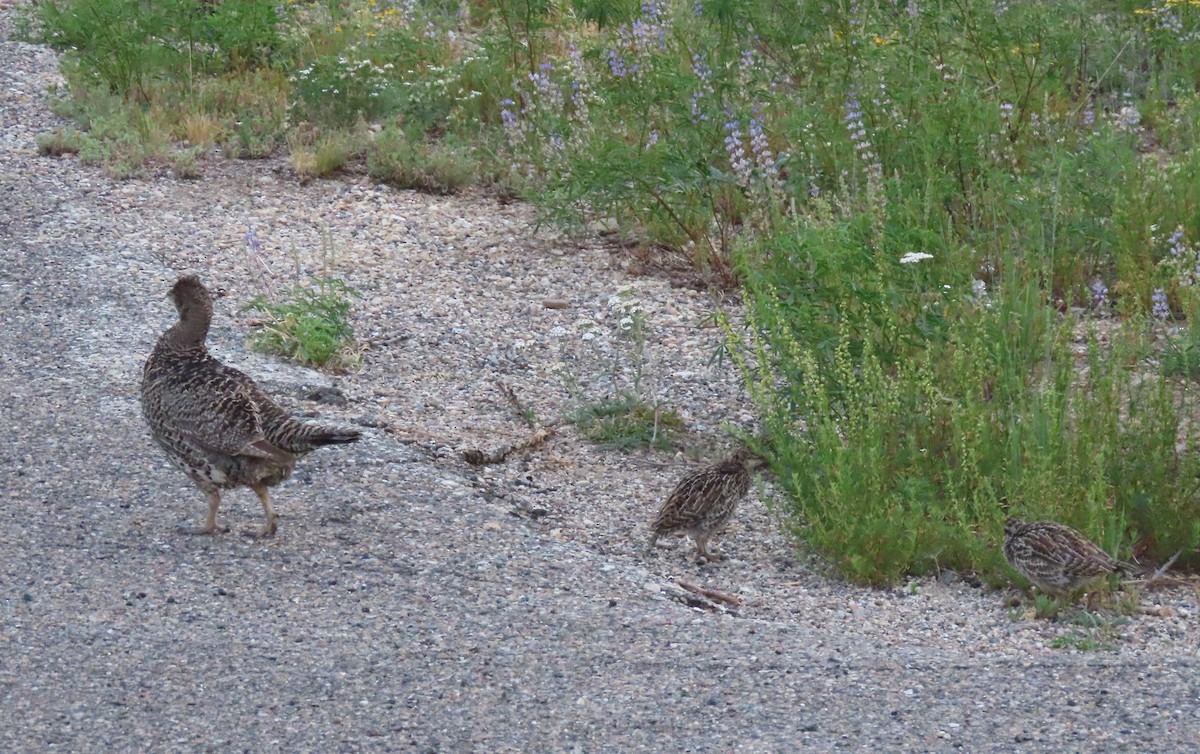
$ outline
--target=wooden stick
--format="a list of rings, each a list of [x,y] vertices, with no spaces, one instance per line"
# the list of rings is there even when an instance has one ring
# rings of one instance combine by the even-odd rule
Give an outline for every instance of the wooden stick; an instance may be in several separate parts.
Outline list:
[[[714,602],[720,602],[735,607],[740,606],[742,602],[741,598],[737,595],[724,592],[704,587],[687,581],[683,579],[676,579],[676,583],[681,587]]]
[[[532,413],[527,410],[521,402],[512,387],[506,383],[500,380],[495,380],[495,384],[515,411],[519,419],[531,429],[537,430],[537,424]]]
[[[485,452],[475,449],[469,449],[462,451],[461,456],[464,460],[473,465],[491,465],[503,463],[511,454],[540,446],[555,433],[554,428],[538,427],[531,435],[515,444],[503,446],[490,452]]]

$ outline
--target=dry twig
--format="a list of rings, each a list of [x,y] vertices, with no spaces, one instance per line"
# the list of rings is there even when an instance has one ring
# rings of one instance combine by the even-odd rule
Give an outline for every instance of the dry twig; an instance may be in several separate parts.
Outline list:
[[[742,605],[742,599],[737,595],[701,586],[682,579],[676,579],[676,583],[681,587],[691,592],[699,595],[711,601],[723,603],[735,607]]]

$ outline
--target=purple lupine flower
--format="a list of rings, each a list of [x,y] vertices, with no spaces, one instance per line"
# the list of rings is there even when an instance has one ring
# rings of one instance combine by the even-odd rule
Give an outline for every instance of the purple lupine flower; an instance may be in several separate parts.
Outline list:
[[[727,153],[729,157],[731,169],[738,183],[744,188],[749,187],[752,169],[752,163],[747,155],[740,127],[740,122],[736,120],[730,120],[725,123],[724,127],[727,134],[724,141]]]
[[[1090,285],[1090,289],[1092,293],[1092,306],[1097,309],[1103,309],[1108,307],[1108,296],[1109,290],[1102,280],[1097,277]]]
[[[246,251],[252,262],[258,269],[259,282],[269,293],[273,293],[273,287],[272,282],[274,274],[262,253],[262,244],[257,234],[257,230],[252,224],[248,229],[244,237],[246,244]]]
[[[251,225],[248,229],[245,235],[247,250],[251,255],[255,255],[261,252],[261,242],[257,235],[257,229]]]
[[[1163,288],[1157,288],[1152,295],[1152,316],[1157,319],[1166,320],[1170,315],[1170,311],[1167,294]]]
[[[859,157],[867,167],[869,179],[878,180],[882,178],[882,166],[870,140],[866,129],[860,104],[855,91],[851,90],[848,99],[845,104],[846,113],[844,118],[850,139]]]
[[[515,104],[514,100],[510,98],[506,98],[500,102],[501,108],[501,116],[502,122],[506,130],[511,131],[517,128],[519,125],[518,117],[512,109]]]
[[[699,82],[698,88],[691,93],[691,118],[693,123],[698,123],[707,120],[708,116],[704,113],[701,102],[706,95],[710,95],[714,93],[711,81],[711,70],[701,53],[695,53],[692,59],[692,68]]]
[[[628,72],[623,55],[618,54],[616,51],[610,50],[608,54],[608,61],[610,69],[613,75],[618,78],[626,76]]]
[[[538,101],[541,106],[554,111],[560,110],[563,105],[563,96],[561,90],[552,80],[550,74],[553,70],[553,64],[548,61],[541,63],[538,71],[529,73],[528,77],[531,82]]]
[[[754,155],[756,162],[760,162],[764,158],[769,160],[771,156],[766,137],[763,131],[761,116],[752,116],[750,120],[749,131],[751,153]]]
[[[1184,228],[1179,224],[1168,239],[1171,254],[1176,257],[1181,257],[1187,248]]]
[[[581,52],[572,44],[569,49],[569,53],[566,64],[567,74],[570,80],[570,91],[569,100],[574,118],[581,123],[587,123],[589,114],[589,103],[594,97],[587,70],[584,64]]]

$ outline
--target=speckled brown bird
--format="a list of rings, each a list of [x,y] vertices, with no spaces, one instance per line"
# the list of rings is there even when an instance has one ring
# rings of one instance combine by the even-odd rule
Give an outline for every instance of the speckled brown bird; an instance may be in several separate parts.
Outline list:
[[[144,367],[141,395],[143,413],[154,438],[175,464],[182,468],[208,499],[209,509],[204,527],[188,533],[209,534],[215,532],[221,490],[242,486],[251,487],[263,505],[266,522],[258,536],[271,536],[276,530],[276,515],[267,489],[289,478],[299,457],[323,445],[349,443],[360,439],[358,430],[305,423],[292,418],[259,389],[249,376],[214,359],[205,346],[213,312],[213,297],[196,276],[184,276],[175,283],[170,294],[180,319],[160,337]]]
[[[647,552],[652,550],[661,536],[679,532],[685,533],[695,542],[698,555],[711,561],[721,558],[708,550],[708,541],[722,531],[731,519],[739,502],[748,492],[753,471],[765,465],[765,460],[748,447],[742,447],[726,460],[691,473],[684,477],[662,505],[650,527],[652,534],[647,547]]]
[[[1134,573],[1135,566],[1115,559],[1076,530],[1066,525],[1048,521],[1028,522],[1009,517],[1005,523],[1004,555],[1012,567],[1043,592],[1058,597],[1068,595],[1086,586],[1094,580],[1115,573]]]

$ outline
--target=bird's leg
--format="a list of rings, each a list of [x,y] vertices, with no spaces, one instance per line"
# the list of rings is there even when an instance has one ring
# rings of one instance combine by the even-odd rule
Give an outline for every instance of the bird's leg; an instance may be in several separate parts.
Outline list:
[[[695,535],[694,538],[697,548],[697,555],[704,558],[710,562],[718,561],[723,559],[722,555],[713,553],[708,549],[709,535]]]
[[[647,555],[651,554],[656,549],[658,540],[660,535],[657,532],[653,532],[644,551]]]
[[[197,529],[179,528],[182,533],[193,535],[209,535],[214,534],[217,530],[217,526],[216,522],[218,509],[221,501],[219,491],[213,489],[204,491],[209,503],[209,508],[204,527]]]
[[[259,498],[264,508],[265,520],[264,528],[258,532],[249,532],[247,533],[258,538],[265,538],[271,536],[276,532],[277,524],[276,525],[277,516],[271,503],[268,488],[264,485],[253,485],[252,488]]]

